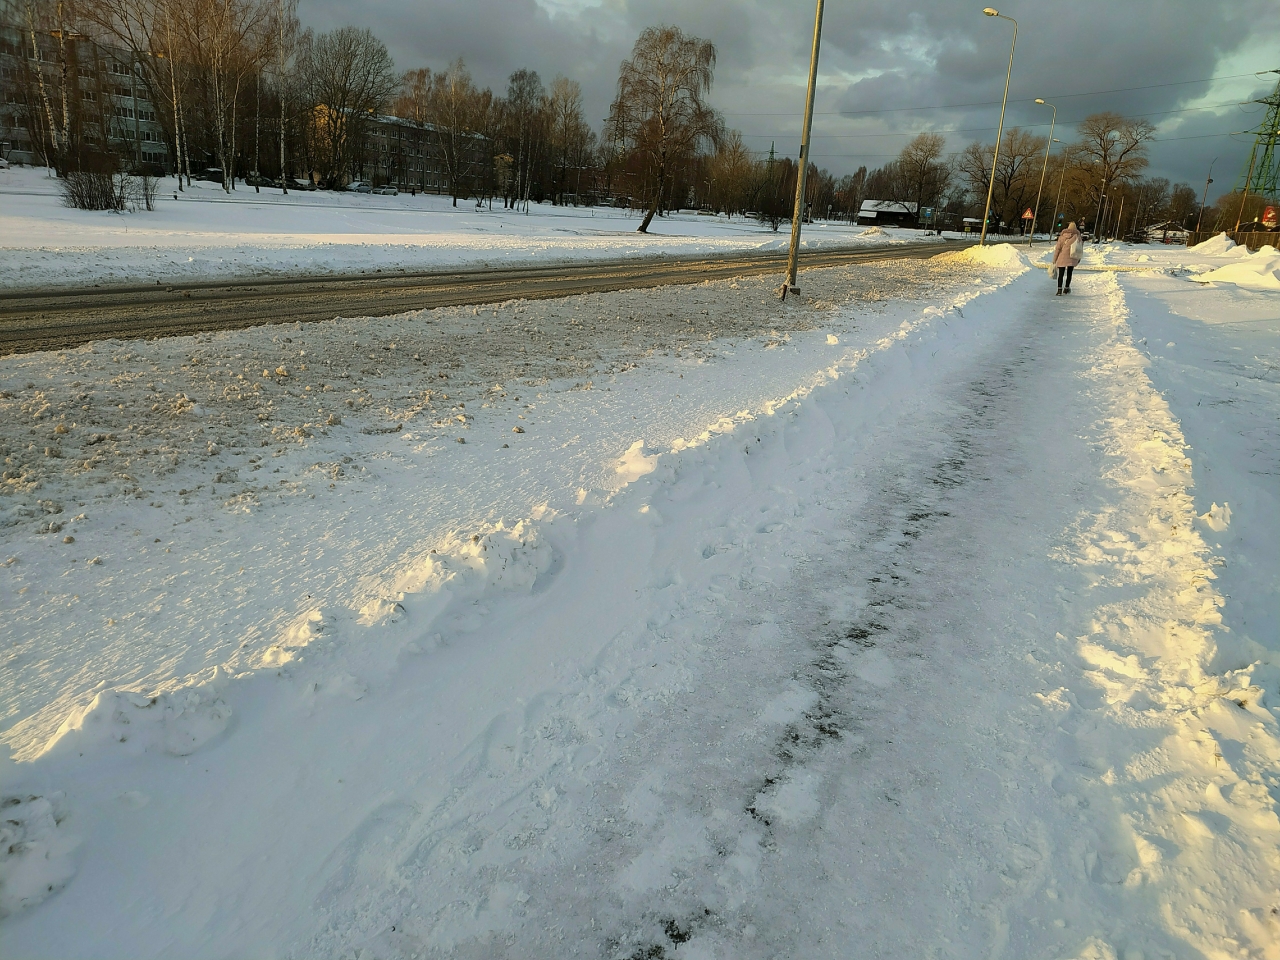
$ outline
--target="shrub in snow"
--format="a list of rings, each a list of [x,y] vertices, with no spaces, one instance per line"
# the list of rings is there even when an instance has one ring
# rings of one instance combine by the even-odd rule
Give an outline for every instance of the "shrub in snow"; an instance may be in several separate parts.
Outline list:
[[[123,175],[108,172],[90,171],[73,171],[66,174],[61,182],[64,202],[67,206],[84,210],[123,210],[126,202],[125,179]]]
[[[99,170],[69,171],[61,181],[64,204],[77,209],[122,211],[128,208],[136,210],[140,205],[149,211],[153,211],[158,182],[150,176],[134,177],[126,174]]]

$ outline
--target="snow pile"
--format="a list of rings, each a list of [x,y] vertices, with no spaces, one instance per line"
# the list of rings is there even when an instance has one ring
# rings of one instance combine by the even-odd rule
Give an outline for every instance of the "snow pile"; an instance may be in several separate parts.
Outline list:
[[[1280,252],[1268,244],[1243,260],[1196,275],[1195,279],[1200,282],[1230,283],[1242,287],[1264,290],[1280,290]]]
[[[171,756],[188,756],[224,732],[233,713],[222,697],[224,670],[214,668],[212,678],[206,682],[151,696],[133,691],[106,689],[97,694],[88,706],[71,714],[64,722],[46,747],[45,753],[56,754],[73,751],[80,753],[109,744],[125,744],[129,753],[159,752]]]
[[[998,243],[980,246],[976,245],[944,255],[953,262],[979,264],[985,266],[1024,270],[1029,267],[1029,259],[1025,253],[1010,243]]]
[[[53,793],[48,796],[0,794],[0,919],[37,904],[63,887],[76,871],[71,854],[77,844],[76,839],[68,835],[62,824],[67,815],[62,793]]]
[[[1228,255],[1238,245],[1223,232],[1188,249],[1204,256],[1221,256]]]

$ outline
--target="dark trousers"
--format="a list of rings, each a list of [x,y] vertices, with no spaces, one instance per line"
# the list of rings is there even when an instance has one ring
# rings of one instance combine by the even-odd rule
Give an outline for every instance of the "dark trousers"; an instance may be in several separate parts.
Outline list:
[[[1057,267],[1057,285],[1059,290],[1063,289],[1064,285],[1064,276],[1066,289],[1070,289],[1072,275],[1074,267],[1069,265],[1064,267],[1062,266]]]

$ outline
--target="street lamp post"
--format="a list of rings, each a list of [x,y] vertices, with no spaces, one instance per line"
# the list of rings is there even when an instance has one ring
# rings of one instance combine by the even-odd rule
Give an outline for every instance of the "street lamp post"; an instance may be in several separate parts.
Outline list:
[[[1028,241],[1028,248],[1031,249],[1038,220],[1038,213],[1047,167],[1047,162],[1053,139],[1053,132],[1056,121],[1056,106],[1036,97],[1035,103],[1050,106],[1053,111],[1049,135],[1046,145],[1045,155],[1042,167],[1042,175],[1037,194],[1036,204],[1033,210],[1033,216],[1030,234]]]
[[[789,252],[787,279],[782,291],[783,298],[788,291],[799,292],[796,284],[801,225],[804,210],[807,169],[809,161],[809,143],[813,112],[820,47],[821,30],[824,7],[824,0],[816,0],[815,24],[811,55],[811,60],[799,158],[799,166]]]
[[[1053,214],[1051,222],[1056,229],[1057,221],[1057,214],[1062,211],[1060,204],[1062,191],[1064,186],[1066,165],[1065,157],[1060,167],[1059,185],[1055,201]],[[1058,138],[1053,138],[1053,142],[1058,143],[1062,143]]]
[[[1103,203],[1106,198],[1107,180],[1104,175],[1100,192],[1098,210],[1095,217],[1094,226],[1094,242],[1099,244],[1100,240],[1103,213]]]
[[[994,182],[997,168],[1010,80],[1018,29],[1017,20],[999,13],[996,9],[988,7],[983,9],[984,15],[1008,20],[1014,24],[1014,30],[999,123],[993,160],[980,237],[980,246],[984,245],[994,188]]]
[[[1215,157],[1210,166],[1208,173],[1201,207],[1197,218],[1196,231],[1198,233],[1201,227],[1204,209],[1207,202],[1207,192],[1213,181],[1212,176],[1212,170],[1217,158]]]

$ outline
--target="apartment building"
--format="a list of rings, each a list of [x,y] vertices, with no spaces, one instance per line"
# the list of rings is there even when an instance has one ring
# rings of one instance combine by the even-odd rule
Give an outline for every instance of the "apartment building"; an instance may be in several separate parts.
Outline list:
[[[50,125],[61,131],[64,116],[72,148],[114,152],[129,169],[149,166],[171,172],[172,164],[167,141],[142,76],[142,68],[134,54],[70,33],[64,40],[55,33],[37,34],[34,49],[29,32],[14,25],[0,24],[0,154],[12,163],[41,164],[51,163],[54,153]]]

